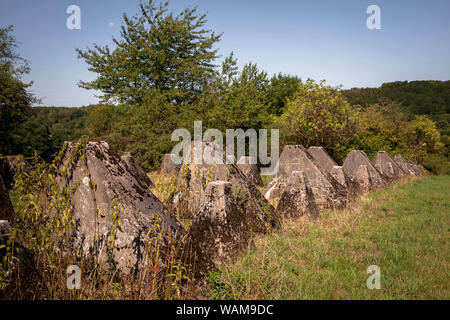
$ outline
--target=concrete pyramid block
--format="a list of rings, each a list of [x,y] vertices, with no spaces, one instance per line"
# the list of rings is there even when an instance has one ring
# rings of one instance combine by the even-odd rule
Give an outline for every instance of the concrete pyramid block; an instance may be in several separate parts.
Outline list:
[[[345,173],[342,167],[343,166],[333,166],[331,170],[330,169],[330,174],[342,185],[348,187],[349,187],[350,183],[349,184],[349,179]]]
[[[260,175],[260,171],[258,166],[256,160],[251,157],[247,156],[242,156],[237,163],[238,166],[251,182],[255,184],[257,186],[262,186],[264,185]]]
[[[161,165],[159,171],[160,173],[172,175],[176,175],[180,172],[181,165],[175,163],[173,159],[174,155],[172,154],[165,154],[161,163]]]
[[[7,251],[3,246],[8,247],[13,239],[14,239],[14,253],[9,259],[7,272],[2,272],[2,285],[5,285],[0,292],[0,296],[2,300],[32,300],[48,298],[48,292],[47,283],[43,283],[41,274],[37,271],[35,262],[30,251],[25,248],[19,243],[16,238],[10,239],[14,231],[9,222],[5,220],[0,220],[0,261],[3,263]]]
[[[424,171],[423,167],[413,162],[412,160],[408,160],[409,165],[411,166],[414,171],[414,172],[416,176],[420,176],[424,175]]]
[[[334,166],[338,166],[338,165],[335,161],[326,151],[323,147],[315,146],[313,146],[308,148],[308,153],[312,156],[315,161],[319,163],[322,167],[323,168],[329,172],[333,169]]]
[[[384,151],[379,151],[374,158],[373,162],[384,178],[391,181],[398,179],[402,177],[406,174],[402,168]]]
[[[332,175],[335,180],[345,187],[352,190],[355,186],[351,182],[350,178],[346,174],[343,169],[342,166],[338,166],[334,159],[329,155],[323,147],[313,146],[308,148],[308,152],[311,156],[324,170]]]
[[[209,183],[206,188],[203,201],[197,212],[193,218],[189,233],[191,238],[201,249],[203,254],[207,255],[217,266],[235,257],[239,252],[247,247],[250,240],[250,233],[244,213],[241,207],[234,196],[233,188],[230,182],[224,181],[214,181]]]
[[[413,166],[405,159],[399,154],[396,154],[393,159],[396,163],[407,175],[414,176],[416,175],[416,172]]]
[[[169,213],[159,200],[149,191],[145,173],[131,172],[127,163],[111,150],[106,142],[100,141],[89,141],[84,146],[77,142],[69,142],[62,165],[65,173],[62,177],[62,185],[71,186],[78,184],[72,200],[74,204],[74,216],[77,227],[75,231],[75,244],[83,253],[98,256],[99,263],[106,263],[108,259],[108,250],[113,222],[112,216],[113,210],[118,211],[121,222],[116,236],[115,247],[112,258],[122,274],[129,275],[147,263],[147,245],[149,241],[146,235],[153,232],[160,232],[163,245],[167,245],[176,241],[182,249],[185,237],[185,232],[181,225],[173,215]]]
[[[329,208],[339,208],[345,206],[348,194],[345,187],[335,180],[336,179],[314,160],[304,147],[300,145],[286,145],[281,155],[277,165],[278,169],[277,173],[272,178],[266,191],[265,197],[274,203],[277,203],[283,192],[284,187],[288,185],[289,176],[295,171],[304,172],[309,183],[314,196],[315,202],[319,210]]]
[[[237,164],[227,164],[225,154],[218,146],[211,142],[203,142],[200,146],[200,152],[206,156],[184,165],[180,171],[178,180],[184,191],[181,197],[187,199],[188,212],[192,215],[196,214],[204,200],[204,195],[208,184],[213,181],[227,181],[231,183],[234,195],[238,203],[242,206],[243,212],[246,218],[246,223],[253,232],[265,232],[275,226],[279,225],[280,219],[277,217],[274,209],[267,201],[258,190],[254,183],[251,182]],[[216,159],[217,163],[205,161],[208,154]],[[194,143],[191,144],[191,160],[195,160],[194,149]]]
[[[293,171],[287,180],[287,186],[283,189],[277,208],[278,214],[284,218],[296,218],[307,215],[316,218],[319,216],[319,211],[315,202],[313,192],[304,172]]]
[[[344,172],[349,176],[351,180],[357,183],[362,189],[366,189],[366,185],[367,181],[366,174],[368,177],[368,181],[371,187],[381,186],[385,184],[384,179],[379,171],[375,167],[367,156],[364,151],[358,150],[351,150],[348,154],[346,160],[344,161],[343,168]],[[365,168],[360,168],[361,166],[365,166]]]
[[[357,170],[354,177],[355,181],[359,186],[360,190],[365,193],[370,191],[372,184],[371,179],[371,175],[368,169],[367,165],[360,165]]]
[[[144,185],[148,187],[153,187],[154,185],[153,183],[147,175],[143,168],[139,165],[133,156],[128,152],[126,152],[121,158],[126,164],[130,173]]]

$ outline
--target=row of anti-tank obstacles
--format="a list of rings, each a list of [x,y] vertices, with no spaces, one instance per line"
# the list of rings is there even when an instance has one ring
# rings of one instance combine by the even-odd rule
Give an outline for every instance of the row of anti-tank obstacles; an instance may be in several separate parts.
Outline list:
[[[71,154],[78,143],[68,143],[64,166],[74,165],[69,176],[61,177],[61,186],[69,186],[80,183],[73,197],[74,207],[73,215],[77,222],[76,243],[87,255],[96,248],[100,263],[108,261],[106,240],[109,236],[113,222],[111,204],[116,199],[120,199],[121,209],[121,227],[116,236],[116,246],[112,258],[122,275],[131,275],[147,264],[143,247],[150,242],[148,238],[152,230],[159,235],[163,244],[167,246],[174,243],[181,256],[189,248],[189,259],[184,256],[183,261],[189,265],[195,259],[196,273],[200,277],[249,247],[253,233],[265,233],[280,226],[283,219],[307,215],[317,218],[322,210],[343,207],[356,196],[404,177],[422,175],[422,169],[397,154],[393,160],[386,152],[380,151],[372,162],[363,151],[351,150],[341,167],[320,147],[305,148],[299,145],[290,145],[285,147],[279,159],[277,174],[272,176],[264,195],[258,189],[262,184],[258,167],[248,159],[241,164],[228,164],[224,163],[211,165],[191,163],[182,167],[173,165],[170,154],[165,156],[161,166],[161,172],[177,175],[178,191],[172,195],[171,208],[166,208],[150,189],[153,184],[146,174],[129,153],[120,157],[111,150],[105,141],[90,141],[86,144],[84,160],[73,164]],[[1,230],[7,230],[14,214],[2,177],[4,173],[0,177],[0,219],[9,220],[0,222]],[[190,228],[184,228],[176,217],[181,210],[191,218]],[[4,162],[2,172],[13,171],[12,165]],[[214,148],[213,143],[203,142],[203,148]],[[101,218],[97,217],[99,211],[103,213]]]
[[[159,169],[161,173],[178,175],[178,180],[184,181],[184,192],[188,202],[189,211],[194,213],[193,225],[191,229],[194,233],[196,241],[202,249],[216,264],[233,257],[243,248],[247,248],[251,232],[264,232],[279,225],[284,218],[295,218],[306,215],[317,218],[323,210],[334,208],[342,208],[351,200],[374,189],[407,177],[423,175],[423,169],[399,155],[392,159],[385,151],[379,151],[372,162],[362,150],[351,150],[342,166],[338,165],[322,147],[311,147],[307,149],[300,145],[289,145],[284,148],[277,166],[277,173],[271,177],[263,198],[257,188],[263,186],[258,166],[247,156],[236,164],[202,165],[191,164],[186,168],[174,165],[171,154],[166,154]],[[215,145],[208,143],[202,143],[204,148]],[[175,198],[175,202],[183,196],[181,192]]]

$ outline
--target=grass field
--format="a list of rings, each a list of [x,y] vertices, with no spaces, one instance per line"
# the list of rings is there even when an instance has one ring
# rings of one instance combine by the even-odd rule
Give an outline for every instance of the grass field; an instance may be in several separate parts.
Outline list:
[[[407,182],[401,182],[363,197],[343,210],[325,212],[319,222],[302,219],[286,223],[281,230],[265,237],[255,239],[254,246],[234,263],[223,267],[220,272],[210,276],[211,299],[247,299],[450,299],[450,192],[450,176],[431,176]],[[381,289],[369,290],[366,285],[369,265],[378,265],[381,271]]]

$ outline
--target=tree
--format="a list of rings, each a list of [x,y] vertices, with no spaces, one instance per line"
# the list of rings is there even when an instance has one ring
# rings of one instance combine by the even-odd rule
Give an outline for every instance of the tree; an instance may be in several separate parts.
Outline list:
[[[237,64],[232,55],[224,61],[222,68],[222,73],[216,77],[216,82],[210,86],[210,91],[203,96],[199,103],[199,114],[203,113],[207,126],[221,130],[236,128],[249,129],[249,128],[258,129],[269,123],[271,120],[269,116],[267,95],[268,91],[268,81],[266,72],[259,70],[256,64],[250,63],[246,64],[239,73],[236,67]]]
[[[23,120],[26,112],[31,106],[31,104],[38,101],[28,89],[33,83],[24,83],[21,79],[23,75],[29,73],[30,70],[28,62],[19,55],[16,51],[18,43],[12,34],[13,30],[13,26],[7,26],[9,27],[0,29],[0,134],[2,138],[0,140],[0,154],[13,154],[17,149],[17,142],[14,137],[14,132]]]
[[[86,89],[100,90],[103,94],[102,99],[108,102],[131,103],[141,103],[147,90],[154,89],[159,90],[165,94],[170,102],[178,105],[193,100],[202,90],[213,73],[215,66],[213,62],[217,56],[217,49],[213,49],[214,44],[219,41],[221,37],[210,30],[204,28],[206,21],[206,14],[200,15],[196,14],[196,9],[186,9],[177,15],[167,11],[168,2],[155,5],[153,0],[149,0],[148,4],[140,4],[140,15],[129,18],[124,14],[124,24],[121,29],[121,39],[112,38],[117,48],[113,50],[106,46],[102,47],[94,43],[94,49],[81,50],[77,49],[78,57],[84,59],[89,66],[89,70],[98,74],[97,78],[90,82],[80,81],[79,86]]]
[[[432,153],[437,151],[443,147],[443,145],[440,141],[440,135],[438,131],[434,122],[426,116],[415,116],[415,119],[411,123],[411,129],[410,133],[407,137],[407,142],[411,145],[412,153],[412,157],[418,161],[422,161],[426,157],[427,153]]]
[[[283,113],[288,100],[292,98],[294,93],[302,82],[300,78],[296,76],[286,75],[280,73],[273,76],[270,80],[269,94],[270,106],[270,113],[279,116]]]
[[[86,120],[86,126],[87,132],[89,137],[95,137],[100,138],[110,132],[115,119],[114,118],[114,107],[110,105],[104,105],[98,104],[100,105],[95,105],[91,106],[88,116]]]
[[[222,90],[230,87],[238,73],[237,59],[234,58],[234,52],[230,52],[232,53],[227,57],[225,59],[222,63],[221,74],[220,73],[219,77],[221,80],[219,86]]]
[[[306,147],[313,146],[323,146],[333,156],[338,159],[342,159],[346,144],[358,130],[358,109],[351,107],[341,93],[334,88],[325,85],[323,81],[317,83],[309,78],[305,83],[300,85],[295,93],[293,98],[287,102],[286,109],[279,119],[278,123],[281,131],[281,136],[283,144],[301,144]]]
[[[409,158],[422,162],[427,153],[433,153],[438,151],[443,145],[440,141],[440,134],[436,127],[435,123],[426,116],[416,116],[410,121],[411,115],[406,111],[405,107],[393,102],[388,103],[368,105],[364,111],[360,113],[360,128],[355,136],[349,145],[349,149],[355,148],[364,150],[372,158],[380,149],[391,154],[402,154],[404,157]]]
[[[350,149],[360,149],[365,151],[369,157],[374,157],[379,150],[385,151],[391,154],[401,154],[409,159],[410,155],[410,146],[406,140],[406,137],[411,134],[411,129],[409,121],[409,116],[401,105],[391,102],[375,104],[368,105],[360,114],[359,119],[360,128],[354,137],[348,147]]]

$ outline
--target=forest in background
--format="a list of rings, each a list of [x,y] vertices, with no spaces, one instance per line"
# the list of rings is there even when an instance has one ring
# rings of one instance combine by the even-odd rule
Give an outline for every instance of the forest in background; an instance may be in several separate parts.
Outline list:
[[[25,121],[18,126],[14,133],[14,139],[17,139],[11,154],[23,154],[28,157],[33,156],[35,150],[43,159],[49,159],[62,145],[64,141],[70,141],[79,139],[88,132],[93,136],[101,137],[115,146],[120,137],[113,134],[111,127],[106,119],[124,112],[120,107],[101,105],[92,105],[84,107],[33,107],[28,109]],[[413,120],[415,115],[425,116],[434,122],[440,134],[441,149],[426,158],[424,163],[430,170],[434,170],[440,173],[445,173],[445,161],[448,161],[450,146],[450,81],[408,81],[402,82],[385,83],[380,88],[356,88],[340,91],[351,106],[361,106],[363,115],[369,116],[369,110],[383,110],[382,105],[389,106],[393,105],[407,115],[406,119]],[[283,112],[288,99],[292,100],[296,83],[301,83],[298,78],[288,76],[278,75],[270,78],[269,85],[272,96],[265,103],[272,108],[274,115],[279,117]],[[160,140],[165,143],[155,153],[151,162],[143,163],[149,171],[157,168],[161,157],[172,148],[169,135]],[[377,144],[372,148],[369,143],[373,140],[368,138],[367,143],[358,145],[369,154],[373,155],[381,145]],[[383,127],[376,124],[378,137],[373,136],[382,140],[381,144],[385,143],[389,132],[383,138],[383,130],[388,130],[389,126]],[[137,143],[132,144],[139,151],[147,142]],[[121,144],[123,151],[127,150],[129,141]],[[101,124],[95,122],[100,118],[104,118]],[[192,123],[186,123],[187,128]],[[375,134],[373,127],[371,133]]]
[[[343,92],[350,104],[355,105],[368,106],[376,103],[392,101],[401,105],[411,114],[420,115],[427,115],[435,122],[441,136],[441,141],[445,146],[443,152],[447,159],[449,155],[450,135],[450,81],[430,81],[401,81],[386,83],[382,84],[379,88],[353,88],[349,90],[344,90]]]

